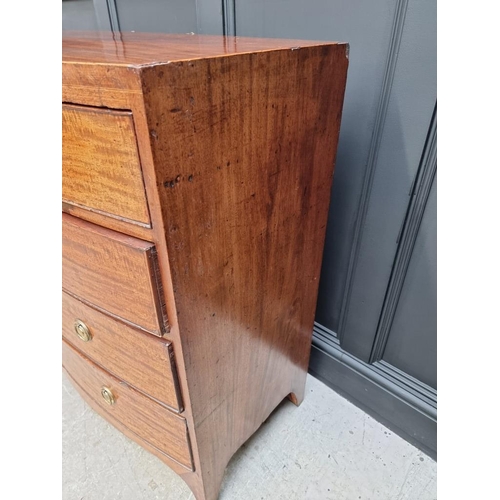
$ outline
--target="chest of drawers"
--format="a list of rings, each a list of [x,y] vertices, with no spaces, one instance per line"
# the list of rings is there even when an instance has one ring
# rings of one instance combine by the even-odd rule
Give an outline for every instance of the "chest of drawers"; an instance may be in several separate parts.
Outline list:
[[[347,44],[186,35],[80,33],[65,33],[63,40],[63,367],[83,397],[97,412],[180,474],[199,500],[216,500],[228,460],[287,395],[297,405],[303,400],[334,164],[348,63]]]

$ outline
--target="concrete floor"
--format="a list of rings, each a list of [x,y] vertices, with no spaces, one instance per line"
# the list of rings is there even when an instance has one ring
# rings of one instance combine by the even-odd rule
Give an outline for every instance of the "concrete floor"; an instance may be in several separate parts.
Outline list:
[[[285,400],[257,432],[234,456],[227,469],[219,500],[436,500],[436,463],[425,455],[313,377],[308,376],[305,400],[299,408]],[[195,500],[183,481],[159,460],[122,435],[88,407],[64,376],[63,381],[63,500]]]

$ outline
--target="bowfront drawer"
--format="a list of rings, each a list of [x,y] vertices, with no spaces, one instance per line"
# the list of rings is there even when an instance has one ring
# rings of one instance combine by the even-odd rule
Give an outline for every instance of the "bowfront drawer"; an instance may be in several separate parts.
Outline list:
[[[63,201],[117,218],[123,219],[149,226],[150,220],[132,116],[130,112],[119,111],[70,105],[63,105],[62,113],[63,141],[63,184],[62,189]]]
[[[62,353],[63,365],[68,374],[92,406],[102,415],[113,423],[117,422],[123,426],[135,436],[163,454],[174,460],[188,469],[192,471],[192,462],[187,425],[185,419],[163,407],[100,368],[87,358],[81,355],[63,340]]]
[[[102,310],[148,332],[161,336],[168,330],[168,324],[155,247],[151,243],[103,228],[63,213],[62,233],[63,237],[63,289]]]
[[[162,339],[157,339],[148,334],[142,333],[93,309],[70,295],[63,293],[62,312],[63,337],[95,362],[111,373],[139,390],[178,411],[182,411],[182,407],[172,346],[170,342]]]

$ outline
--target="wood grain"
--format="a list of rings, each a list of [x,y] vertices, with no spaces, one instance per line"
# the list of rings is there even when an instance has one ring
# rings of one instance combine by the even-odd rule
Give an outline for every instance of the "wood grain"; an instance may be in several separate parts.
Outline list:
[[[65,202],[119,218],[137,222],[149,227],[150,221],[131,112],[116,111],[78,106],[63,105],[62,116],[63,150],[63,177],[62,194]]]
[[[136,68],[182,61],[188,61],[263,52],[268,51],[298,49],[302,47],[321,46],[331,46],[334,42],[308,40],[284,39],[198,35],[123,32],[121,33],[82,31],[64,31],[62,45],[63,64],[78,65],[92,63],[96,65],[105,65],[114,69],[118,66]],[[121,78],[115,82],[114,87],[121,91],[127,86]],[[95,81],[92,86],[97,87],[101,82]]]
[[[112,374],[139,390],[165,404],[177,411],[182,411],[182,404],[179,392],[174,356],[171,342],[155,338],[148,334],[140,332],[93,309],[70,295],[63,293],[62,312],[62,326],[63,338],[85,354],[89,358]],[[75,332],[74,325],[76,319],[83,321],[90,330],[93,340],[84,343]]]
[[[157,258],[154,244],[102,228],[63,213],[63,289],[75,295],[99,308],[127,321],[131,324],[159,336],[168,330],[161,283],[157,269]]]
[[[192,462],[188,434],[185,419],[171,412],[100,368],[63,341],[62,350],[63,365],[70,376],[93,402],[98,405],[105,415],[119,421],[132,432],[152,446],[187,468],[192,470]],[[108,405],[101,396],[102,386],[111,389],[116,401],[112,406]]]
[[[151,229],[138,224],[132,224],[128,221],[124,219],[122,220],[80,207],[62,201],[62,211],[66,213],[93,223],[140,239],[150,241],[154,239],[153,234]]]
[[[62,95],[63,102],[90,106],[132,110],[137,100],[141,100],[140,81],[139,71],[134,68],[123,66],[113,66],[72,61],[68,60],[63,62]]]
[[[194,471],[181,474],[199,500],[217,500],[225,467],[233,454],[258,428],[285,396],[298,404],[303,401],[329,201],[348,64],[348,45],[333,43],[176,35],[75,33],[63,40],[64,97],[78,103],[127,108],[133,113],[151,219],[151,237],[157,251],[158,266],[171,328],[169,335],[175,354],[193,454]]]
[[[205,499],[216,499],[226,464],[234,452],[251,436],[283,398],[291,393],[296,404],[303,400],[334,164],[347,69],[346,46],[332,45],[215,58],[144,68],[141,74],[152,149],[159,183],[160,206],[162,210],[188,388]]]

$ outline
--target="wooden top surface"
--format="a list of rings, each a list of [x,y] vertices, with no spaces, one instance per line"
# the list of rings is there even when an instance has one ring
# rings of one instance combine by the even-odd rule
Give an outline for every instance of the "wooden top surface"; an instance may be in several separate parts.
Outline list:
[[[173,34],[162,34],[127,32],[64,31],[62,45],[63,63],[84,63],[125,66],[142,66],[186,60],[211,58],[246,53],[266,51],[280,49],[295,49],[300,47],[324,45],[335,45],[339,42],[334,42],[276,39],[268,38],[230,37],[207,35]]]

